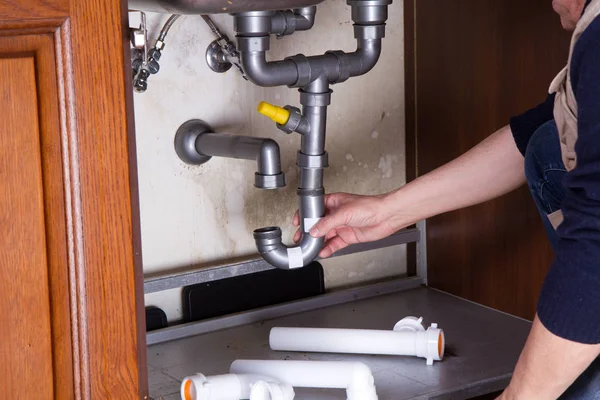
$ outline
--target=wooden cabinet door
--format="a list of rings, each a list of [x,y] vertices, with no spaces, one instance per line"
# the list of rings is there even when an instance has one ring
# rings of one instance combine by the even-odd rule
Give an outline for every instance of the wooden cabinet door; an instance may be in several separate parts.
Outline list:
[[[126,5],[119,0],[10,0],[0,2],[0,399],[130,399],[147,397],[145,331],[139,237],[131,90],[127,55]]]

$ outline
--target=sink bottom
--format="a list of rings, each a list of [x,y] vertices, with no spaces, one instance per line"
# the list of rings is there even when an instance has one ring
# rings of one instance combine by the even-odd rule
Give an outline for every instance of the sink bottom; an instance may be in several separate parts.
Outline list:
[[[205,14],[232,13],[254,11],[264,11],[286,9],[297,8],[317,5],[324,0],[129,0],[129,9],[136,10],[175,14]]]

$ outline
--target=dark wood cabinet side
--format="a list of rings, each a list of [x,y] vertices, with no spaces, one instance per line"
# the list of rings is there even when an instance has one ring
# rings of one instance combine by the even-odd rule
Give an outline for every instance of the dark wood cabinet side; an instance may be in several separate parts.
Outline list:
[[[416,131],[417,175],[422,175],[462,154],[496,130],[508,123],[510,117],[521,113],[545,100],[550,81],[566,64],[570,34],[562,30],[549,2],[530,0],[410,0],[405,3],[405,17],[414,29],[407,34],[407,64],[415,67],[416,73],[407,76],[407,88],[412,91],[407,96],[409,129]],[[429,219],[427,226],[428,262],[428,278],[431,286],[525,318],[534,317],[537,296],[553,255],[537,211],[527,189],[523,187],[515,192],[485,204]]]

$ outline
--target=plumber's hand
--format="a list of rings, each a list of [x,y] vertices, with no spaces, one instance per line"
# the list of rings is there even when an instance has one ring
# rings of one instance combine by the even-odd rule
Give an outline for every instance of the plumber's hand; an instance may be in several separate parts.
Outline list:
[[[325,196],[326,216],[317,223],[310,231],[310,235],[314,237],[325,237],[326,241],[324,246],[319,255],[323,258],[329,257],[334,253],[352,244],[378,240],[387,237],[403,227],[395,225],[391,217],[392,211],[384,204],[385,196],[363,196],[344,193],[337,193]],[[299,213],[297,211],[292,222],[294,226],[300,226]],[[293,238],[297,242],[301,239],[301,233],[299,229]]]

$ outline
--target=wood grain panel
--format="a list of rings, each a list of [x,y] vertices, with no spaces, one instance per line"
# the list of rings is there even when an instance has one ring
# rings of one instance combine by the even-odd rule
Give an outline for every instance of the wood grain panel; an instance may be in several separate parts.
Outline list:
[[[2,108],[8,110],[20,110],[27,113],[28,117],[35,118],[38,152],[35,157],[20,157],[20,163],[34,162],[34,167],[40,170],[42,181],[37,183],[43,196],[44,214],[45,251],[47,259],[47,277],[40,276],[35,279],[46,285],[50,307],[47,312],[52,324],[51,334],[53,351],[50,365],[53,371],[54,393],[56,398],[65,399],[72,398],[74,394],[72,345],[71,336],[71,321],[69,299],[69,270],[65,206],[65,195],[61,141],[60,105],[57,80],[56,59],[54,51],[55,41],[53,35],[44,35],[26,35],[11,37],[0,37],[0,57],[3,61],[26,59],[33,63],[33,72],[27,82],[33,82],[29,91],[21,90],[19,95],[32,97],[35,108],[25,109],[11,102],[11,108]],[[9,77],[8,81],[21,79],[20,74],[4,75]],[[8,129],[2,131],[7,135],[18,135],[20,132]],[[20,318],[39,318],[34,314],[22,314]],[[42,360],[36,359],[34,365],[38,366]],[[38,231],[32,226],[30,230],[34,233]],[[39,159],[41,164],[35,164]]]
[[[544,100],[551,80],[566,62],[570,34],[561,30],[558,18],[553,12],[550,3],[533,0],[464,0],[442,1],[436,0],[413,0],[409,6],[416,7],[415,31],[416,39],[416,111],[418,174],[422,175],[462,154],[497,129],[508,123],[509,117],[520,113]],[[536,209],[525,187],[514,193],[483,205],[433,218],[428,221],[428,275],[429,285],[525,318],[533,318],[537,298],[544,276],[553,256]],[[407,53],[407,63],[414,56]]]
[[[34,61],[32,57],[10,59],[0,59],[0,76],[11,78],[0,80],[0,109],[7,110],[0,119],[0,216],[0,253],[2,257],[2,267],[0,271],[0,313],[2,320],[0,327],[0,359],[0,398],[28,398],[53,399],[52,348],[48,263],[46,247],[41,151],[39,134]]]
[[[83,354],[88,371],[82,383],[85,397],[96,399],[130,399],[148,397],[145,334],[145,322],[142,269],[137,220],[137,186],[131,77],[128,34],[127,2],[119,0],[71,1],[70,24],[64,27],[64,39],[70,39],[65,61],[65,83],[73,89],[71,116],[75,118],[75,142],[71,143],[71,158],[72,178],[79,186],[71,188],[76,208],[80,213],[74,215],[75,241],[81,246],[80,263],[77,267],[79,283],[77,299],[81,321],[86,321],[81,333],[85,335]],[[89,30],[93,25],[95,37],[103,38],[101,51],[90,41]]]
[[[3,0],[0,4],[0,21],[33,20],[39,19],[44,20],[59,18],[63,19],[69,15],[69,0]]]
[[[142,265],[140,255],[132,107],[131,71],[128,65],[127,13],[125,0],[11,0],[0,4],[0,62],[27,60],[33,66],[19,73],[28,74],[27,88],[22,81],[19,88],[24,99],[33,99],[34,109],[3,97],[3,110],[24,113],[29,119],[22,129],[35,125],[35,139],[28,136],[16,143],[4,142],[4,136],[21,135],[16,125],[1,125],[0,155],[18,148],[21,152],[20,163],[27,166],[24,170],[32,181],[26,184],[39,196],[38,225],[29,224],[33,239],[42,234],[45,264],[21,279],[36,278],[36,285],[45,285],[45,291],[34,285],[37,299],[44,299],[46,306],[44,313],[33,308],[29,313],[21,313],[17,330],[35,323],[45,323],[45,330],[39,328],[33,336],[47,342],[49,347],[37,348],[36,365],[30,359],[14,361],[25,370],[39,369],[40,382],[34,374],[24,377],[6,374],[0,377],[0,398],[113,399],[148,398],[147,384]],[[37,145],[37,157],[22,157],[24,141]],[[0,88],[6,81],[22,78],[11,70],[1,74]],[[17,395],[12,390],[23,385],[36,388],[35,395],[21,392]],[[19,259],[11,267],[20,271],[28,267],[27,260]],[[6,259],[1,257],[0,274],[11,272]],[[29,295],[20,291],[16,301],[29,302]],[[5,286],[22,284],[11,275]],[[0,289],[0,308],[4,303],[4,293]],[[17,244],[22,247],[31,245],[25,241]],[[94,39],[101,38],[101,50]],[[5,397],[3,389],[12,391]],[[22,218],[18,211],[14,218]],[[11,337],[6,343],[13,345]]]

